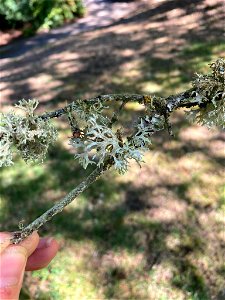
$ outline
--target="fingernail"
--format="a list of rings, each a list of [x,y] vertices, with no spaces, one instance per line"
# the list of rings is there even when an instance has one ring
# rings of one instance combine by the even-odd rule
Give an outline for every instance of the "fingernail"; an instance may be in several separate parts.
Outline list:
[[[46,243],[46,247],[49,247],[51,243],[53,240],[53,238],[51,237],[49,238],[47,238]]]
[[[37,245],[37,249],[45,248],[49,247],[51,243],[53,240],[53,238],[51,237],[47,238],[42,238],[39,242],[38,247]]]
[[[26,254],[24,250],[18,247],[18,249],[8,248],[7,249],[2,255],[0,263],[0,275],[1,279],[0,284],[0,288],[5,288],[11,286],[13,286],[19,284],[23,275],[23,271],[25,267],[26,259]]]

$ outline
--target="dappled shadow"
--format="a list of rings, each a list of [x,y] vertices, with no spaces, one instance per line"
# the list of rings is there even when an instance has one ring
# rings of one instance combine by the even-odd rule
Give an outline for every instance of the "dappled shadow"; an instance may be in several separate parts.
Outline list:
[[[194,158],[199,137],[189,143],[186,138],[186,148],[183,152],[178,149],[179,155],[172,150],[168,150],[168,143],[173,145],[173,140],[165,139],[165,133],[158,135],[154,142],[155,150],[172,156],[173,165],[157,169],[157,163],[152,168],[151,163],[144,165],[138,176],[133,180],[123,183],[118,182],[110,173],[100,179],[83,194],[85,201],[65,210],[42,228],[40,232],[44,233],[61,234],[66,241],[72,240],[77,242],[91,240],[96,246],[97,251],[90,259],[89,263],[99,269],[106,297],[118,297],[117,282],[129,280],[136,273],[135,269],[128,272],[125,268],[119,265],[112,253],[122,253],[124,249],[132,253],[136,253],[142,257],[141,263],[142,267],[141,276],[146,276],[152,270],[168,262],[173,266],[174,272],[168,275],[170,281],[176,288],[204,299],[215,294],[214,281],[214,274],[198,261],[194,264],[191,259],[200,253],[211,254],[218,269],[221,269],[221,261],[216,259],[216,252],[223,248],[223,243],[216,235],[212,237],[206,224],[211,224],[207,216],[215,213],[215,209],[219,208],[219,203],[212,199],[204,200],[204,195],[198,194],[198,202],[191,193],[198,185],[204,191],[205,187],[201,185],[201,176],[199,180],[195,174],[195,166],[191,164],[191,157],[189,157],[189,173],[187,178],[184,161],[189,154]],[[69,152],[60,145],[57,145],[49,151],[49,162],[44,173],[30,179],[25,175],[17,175],[11,184],[2,185],[1,194],[7,202],[7,213],[2,230],[15,230],[19,221],[25,217],[25,224],[31,221],[46,210],[51,207],[52,203],[62,197],[87,175],[91,170],[84,171],[73,162],[73,154]],[[207,150],[198,150],[207,162],[211,162],[212,170],[206,171],[209,177],[219,172],[218,163]],[[175,124],[179,124],[175,143],[181,142],[186,137],[184,129],[190,130],[184,122],[183,127],[178,118]],[[210,135],[212,140],[221,140],[224,136],[215,133]],[[128,297],[140,297],[131,289]],[[213,242],[215,251],[208,248]],[[174,170],[178,165],[177,174],[174,174]],[[114,199],[115,195],[120,195],[119,199]],[[201,138],[208,133],[203,131]],[[187,136],[193,140],[196,136]]]
[[[50,161],[48,165],[49,171],[46,172],[44,168],[36,167],[31,168],[31,172],[32,176],[28,174],[25,175],[19,172],[13,176],[13,180],[5,186],[4,183],[4,177],[1,177],[0,181],[1,187],[1,196],[7,204],[7,215],[1,216],[2,220],[1,230],[15,230],[20,220],[23,220],[24,224],[27,224],[39,215],[52,206],[51,200],[55,201],[62,197],[73,188],[77,184],[82,180],[82,176],[86,176],[86,172],[80,167],[72,162],[74,161],[73,155],[69,153],[58,144],[54,149],[50,149],[48,157],[49,157]],[[12,167],[12,171],[18,169],[16,165]],[[25,163],[22,163],[22,169],[26,168]],[[54,157],[50,157],[54,151]],[[12,218],[8,218],[9,214]],[[5,168],[2,168],[3,173]]]
[[[92,241],[97,249],[88,262],[88,268],[99,271],[100,288],[104,290],[105,298],[138,299],[146,299],[153,294],[146,285],[155,280],[160,287],[169,282],[173,287],[198,299],[209,299],[215,296],[221,286],[222,270],[221,254],[224,248],[219,210],[222,202],[219,190],[222,185],[222,172],[221,164],[224,164],[224,135],[216,131],[211,132],[192,125],[178,112],[172,119],[174,136],[172,137],[165,131],[153,137],[151,150],[146,156],[146,161],[141,170],[133,163],[128,175],[118,177],[110,171],[83,194],[77,205],[73,203],[61,214],[57,216],[42,229],[41,233],[51,233],[62,236],[67,248],[70,242]],[[109,25],[75,35],[56,33],[51,35],[52,41],[44,46],[45,40],[34,45],[24,54],[20,49],[17,58],[12,53],[2,52],[2,98],[5,106],[22,98],[40,98],[42,109],[53,109],[68,100],[87,97],[102,93],[125,92],[153,93],[163,95],[174,93],[186,88],[195,71],[204,70],[206,63],[224,51],[221,39],[223,31],[223,1],[149,1],[125,18]],[[81,181],[91,170],[83,170],[74,163],[73,153],[59,144],[50,150],[46,167],[30,173],[23,173],[23,169],[16,175],[8,175],[1,183],[1,195],[4,199],[6,210],[3,220],[3,230],[15,230],[19,221],[25,217],[25,224],[34,219]],[[124,251],[136,255],[133,260],[136,265],[127,269],[122,263]],[[141,278],[143,286],[142,291],[149,294],[139,294],[132,286],[132,278]],[[127,115],[136,112],[135,108],[128,108],[121,120],[127,125],[128,121]],[[126,283],[126,294],[121,296],[122,283]],[[33,40],[27,40],[28,45]]]
[[[219,168],[225,164],[225,152],[224,154],[225,136],[222,131],[218,132],[213,131],[201,126],[195,125],[191,126],[187,119],[187,117],[181,114],[177,119],[172,125],[173,136],[172,137],[165,131],[157,135],[153,139],[156,143],[155,150],[162,151],[166,152],[167,155],[175,159],[179,159],[190,153],[200,153],[204,155],[213,164]]]
[[[40,32],[34,37],[28,39],[24,38],[17,42],[15,47],[11,47],[5,46],[2,47],[3,53],[2,58],[10,58],[22,55],[29,51],[32,51],[36,47],[38,47],[44,44],[55,42],[59,39],[65,38],[71,35],[75,35],[79,33],[89,31],[107,26],[113,23],[117,20],[129,14],[139,3],[131,4],[133,3],[125,3],[129,1],[119,1],[122,3],[116,3],[116,1],[96,0],[85,0],[86,12],[84,17],[75,19],[68,24],[60,26],[61,27],[53,29],[48,33]],[[0,50],[1,48],[1,42],[0,44]]]
[[[147,3],[129,17],[112,25],[70,36],[56,36],[51,43],[40,42],[38,47],[24,54],[20,53],[16,58],[3,59],[1,64],[2,92],[3,103],[8,103],[9,100],[14,102],[23,97],[28,98],[37,97],[43,105],[49,102],[53,105],[63,100],[78,97],[84,97],[101,93],[120,92],[150,92],[164,94],[175,92],[190,81],[197,67],[211,60],[214,55],[220,50],[221,38],[223,34],[223,10],[221,1],[213,1],[210,5],[205,1],[196,1],[167,1],[160,3]],[[0,52],[4,58],[4,51]],[[22,45],[18,44],[20,50]]]

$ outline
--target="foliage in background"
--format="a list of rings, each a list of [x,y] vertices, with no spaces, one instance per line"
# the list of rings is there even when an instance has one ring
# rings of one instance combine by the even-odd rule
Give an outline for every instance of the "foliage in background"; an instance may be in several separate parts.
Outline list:
[[[27,27],[24,31],[25,34],[29,34],[33,33],[39,29],[39,28],[48,29],[62,25],[66,21],[71,20],[78,15],[79,17],[83,16],[85,11],[84,6],[82,0],[23,0],[19,1],[15,0],[4,0],[0,2],[0,14],[3,19],[9,28],[22,27],[24,26]]]

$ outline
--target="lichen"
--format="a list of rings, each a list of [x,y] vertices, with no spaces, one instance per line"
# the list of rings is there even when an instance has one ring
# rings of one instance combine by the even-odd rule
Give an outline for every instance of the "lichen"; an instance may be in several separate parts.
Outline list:
[[[150,137],[154,132],[162,129],[164,125],[164,117],[156,114],[150,118],[149,116],[140,119],[139,123],[134,127],[135,133],[130,137],[122,137],[122,133],[114,132],[108,125],[108,119],[93,113],[87,120],[87,125],[84,131],[84,136],[77,138],[71,137],[70,143],[76,150],[75,159],[78,159],[79,163],[86,169],[88,165],[95,164],[98,166],[102,166],[108,158],[113,161],[114,168],[120,172],[118,173],[123,173],[127,171],[130,159],[135,160],[139,165],[143,160],[144,153],[148,150],[151,143]]]
[[[23,159],[27,162],[42,162],[46,155],[49,145],[55,141],[57,136],[56,130],[50,121],[45,121],[35,116],[34,112],[38,104],[38,100],[22,100],[14,106],[24,111],[26,115],[15,114],[15,112],[7,113],[0,113],[0,166],[9,166],[13,164],[13,152],[19,152]]]
[[[78,124],[78,125],[83,126],[87,125],[87,121],[88,121],[90,116],[93,114],[97,115],[100,119],[101,118],[103,110],[109,108],[103,104],[99,98],[95,103],[89,103],[88,101],[82,100],[77,100],[72,103],[71,108],[72,113],[74,117],[74,118]],[[106,119],[105,116],[103,121]]]
[[[216,126],[221,128],[225,128],[225,59],[217,59],[214,63],[210,64],[211,74],[207,75],[197,74],[194,82],[193,83],[194,90],[193,95],[198,102],[198,106],[195,107],[187,111],[187,115],[190,120],[199,124],[207,126],[209,128]]]
[[[148,108],[149,115],[141,118],[134,128],[134,132],[131,137],[122,136],[122,133],[117,130],[116,133],[111,127],[109,118],[103,115],[103,110],[108,108],[99,101],[96,102],[94,106],[84,101],[77,101],[73,103],[73,118],[70,113],[69,119],[74,119],[75,125],[82,129],[83,135],[79,137],[73,137],[70,139],[70,143],[76,150],[75,159],[86,169],[90,164],[95,164],[99,167],[104,165],[107,160],[113,161],[114,168],[120,172],[118,173],[125,173],[127,170],[131,159],[135,160],[139,165],[143,160],[144,153],[148,150],[151,143],[150,137],[154,132],[163,129],[165,120],[164,117],[155,111],[155,105],[153,114],[153,109]],[[152,105],[150,101],[146,101],[146,105]],[[152,116],[150,116],[150,111],[152,112]]]
[[[126,136],[121,130],[114,129],[115,123],[119,116],[119,112],[114,112],[111,119],[107,117],[105,112],[108,108],[104,103],[113,99],[125,101],[129,101],[129,95],[106,95],[88,100],[77,100],[60,110],[57,114],[49,113],[52,117],[57,117],[66,113],[72,132],[72,136],[69,143],[76,149],[75,157],[85,169],[92,164],[102,167],[109,161],[120,173],[124,173],[127,169],[131,158],[139,164],[143,161],[144,152],[148,151],[151,144],[151,135],[156,132],[166,127],[171,135],[171,127],[168,119],[170,114],[174,108],[178,108],[181,101],[179,97],[172,96],[166,99],[161,97],[146,95],[140,97],[140,95],[133,95],[138,102],[142,99],[141,103],[145,105],[145,116],[139,118],[130,136]],[[36,116],[35,111],[38,105],[38,100],[22,100],[15,107],[23,110],[24,114],[20,115],[13,112],[6,114],[0,114],[0,166],[10,166],[13,162],[13,154],[15,151],[19,152],[25,161],[32,161],[37,162],[42,161],[46,154],[49,146],[56,138],[56,130],[50,122],[50,119]],[[193,93],[189,92],[184,106],[191,107],[197,105],[187,112],[189,118],[198,123],[210,127],[214,126],[225,127],[225,60],[219,59],[210,65],[211,73],[207,75],[197,74],[193,84]]]
[[[192,110],[188,112],[188,117],[191,121],[205,126],[209,128],[216,127],[214,126],[219,127],[223,129],[225,128],[225,110],[224,99],[220,101],[214,101],[205,105],[205,107],[193,109]]]
[[[124,138],[124,140],[115,132],[110,128],[107,125],[108,120],[94,114],[88,119],[84,137],[78,138],[71,138],[70,143],[77,151],[75,155],[75,159],[78,159],[82,166],[86,169],[89,164],[95,164],[98,166],[102,166],[106,160],[110,159],[114,161],[113,162],[115,169],[122,173],[126,172],[129,165],[129,160],[132,159],[136,160],[139,164],[142,160],[143,154],[143,150],[147,150],[147,146],[150,144],[149,135],[149,131],[143,131],[143,121],[137,128],[137,132],[133,139],[129,139]]]
[[[210,64],[211,74],[206,75],[200,74],[196,74],[196,78],[193,82],[193,86],[197,94],[201,99],[203,103],[205,99],[207,102],[208,100],[209,99],[216,100],[222,97],[220,96],[224,93],[225,85],[225,60],[223,59],[219,59],[214,62],[214,63]]]

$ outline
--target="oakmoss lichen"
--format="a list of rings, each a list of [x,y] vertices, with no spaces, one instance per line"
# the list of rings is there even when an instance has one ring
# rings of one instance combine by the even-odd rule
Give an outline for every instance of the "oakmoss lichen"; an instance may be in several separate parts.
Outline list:
[[[113,161],[114,168],[120,172],[118,173],[123,173],[127,171],[129,164],[129,160],[132,159],[139,163],[142,161],[144,151],[148,150],[148,146],[151,144],[150,135],[154,128],[150,129],[143,120],[137,126],[137,133],[130,139],[122,138],[122,135],[108,127],[108,119],[103,120],[105,117],[92,114],[87,121],[87,126],[84,131],[84,136],[77,138],[71,138],[70,143],[76,150],[75,159],[78,159],[79,163],[86,169],[89,164],[97,164],[97,166],[103,166],[106,160]]]
[[[3,113],[0,114],[0,166],[9,166],[13,164],[13,152],[18,151],[26,162],[42,162],[46,155],[49,145],[55,141],[57,136],[57,132],[55,128],[48,119],[48,121],[42,120],[36,116],[35,116],[34,112],[38,104],[38,100],[21,100],[16,106],[17,108],[22,109],[25,113],[25,115],[19,115],[12,112],[7,114]]]
[[[108,107],[104,105],[107,100],[118,99],[124,101],[129,101],[129,94],[115,96],[111,95],[99,96],[91,101],[83,100],[78,100],[69,105],[68,108],[61,109],[59,116],[63,113],[67,115],[73,133],[70,143],[76,150],[75,158],[79,161],[84,168],[91,164],[95,164],[100,167],[103,167],[106,161],[110,161],[120,173],[124,173],[128,169],[130,159],[134,159],[138,163],[142,162],[144,152],[148,150],[151,143],[151,135],[155,132],[167,127],[171,133],[168,118],[174,107],[178,109],[180,100],[174,96],[170,96],[176,105],[171,105],[167,99],[157,96],[143,95],[134,95],[135,99],[142,99],[142,102],[145,106],[145,116],[139,118],[138,122],[133,127],[134,130],[131,136],[125,136],[121,130],[114,130],[112,127],[112,120],[116,120],[117,116],[115,111],[111,120],[103,113]],[[24,111],[26,115],[18,115],[13,112],[6,114],[0,114],[0,166],[10,166],[13,162],[13,153],[16,149],[21,155],[25,161],[31,161],[38,162],[42,161],[46,154],[50,144],[55,141],[57,135],[56,130],[48,118],[48,116],[44,118],[36,116],[34,112],[38,104],[38,100],[21,100],[16,107]],[[205,75],[197,74],[193,84],[193,92],[189,94],[186,103],[186,107],[196,105],[187,112],[188,116],[194,121],[203,125],[210,127],[214,126],[225,127],[225,63],[224,59],[219,59],[210,65],[211,70],[211,74]],[[54,118],[59,115],[50,113]]]
[[[193,94],[198,101],[198,105],[194,108],[189,110],[187,113],[188,118],[192,121],[206,126],[210,128],[216,126],[221,128],[225,128],[225,60],[221,58],[217,60],[209,66],[211,67],[212,73],[208,75],[197,74],[193,86],[195,90]]]

